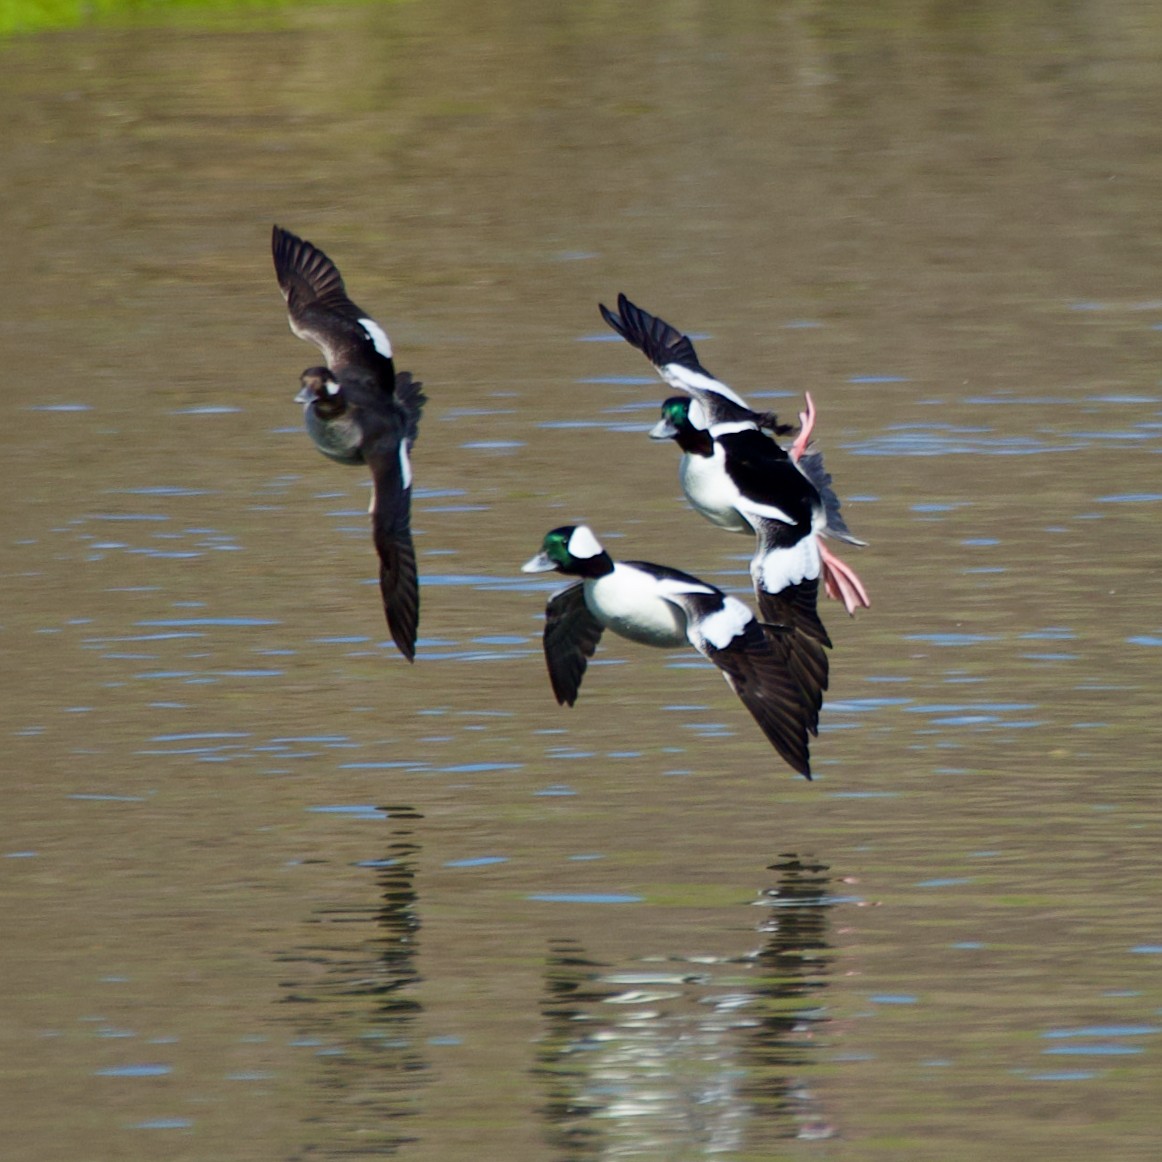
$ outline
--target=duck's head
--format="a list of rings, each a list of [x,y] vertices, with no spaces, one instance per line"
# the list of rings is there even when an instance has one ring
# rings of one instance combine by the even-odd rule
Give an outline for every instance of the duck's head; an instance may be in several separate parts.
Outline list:
[[[675,396],[664,401],[661,408],[662,419],[649,431],[650,438],[657,440],[672,439],[686,452],[709,456],[712,452],[712,438],[707,430],[709,426],[705,411],[697,400],[682,396]]]
[[[320,414],[341,412],[345,406],[341,386],[329,368],[325,367],[313,367],[303,372],[301,376],[301,387],[294,399],[306,407],[315,404]]]
[[[527,573],[551,571],[584,576],[599,576],[610,571],[613,566],[609,555],[587,525],[564,526],[551,530],[544,538],[541,551],[522,566],[522,571]]]

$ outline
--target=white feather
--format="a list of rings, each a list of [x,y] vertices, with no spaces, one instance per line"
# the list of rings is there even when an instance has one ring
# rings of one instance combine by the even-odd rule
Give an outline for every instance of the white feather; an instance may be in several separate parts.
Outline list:
[[[569,540],[568,549],[570,555],[577,559],[584,560],[599,556],[604,551],[602,546],[588,526],[580,525],[575,528]]]
[[[711,457],[684,454],[679,464],[679,477],[684,492],[693,507],[708,520],[719,526],[735,532],[752,532],[752,527],[739,512],[742,500],[740,492],[725,470],[725,453],[721,445],[715,443]]]
[[[585,598],[590,610],[601,623],[620,635],[637,642],[662,648],[676,648],[688,644],[686,617],[683,609],[665,596],[666,588],[674,595],[691,591],[691,587],[678,582],[660,580],[648,572],[622,563],[615,563],[613,572],[600,577],[585,579]]]
[[[386,333],[379,324],[369,318],[360,318],[358,321],[377,351],[386,358],[392,358],[392,349],[390,341]]]
[[[743,420],[741,421],[725,421],[712,426],[709,430],[712,438],[717,439],[723,436],[746,431],[757,431],[757,426],[753,421]]]
[[[747,407],[745,401],[726,385],[710,376],[687,369],[676,363],[670,363],[659,368],[659,372],[667,383],[680,390],[695,395],[701,392],[713,392],[725,397],[740,406]]]
[[[412,481],[412,470],[406,442],[406,440],[401,440],[399,447],[399,456],[401,469],[402,483],[405,489],[410,488]]]
[[[688,581],[672,578],[663,577],[653,579],[656,592],[663,597],[678,596],[690,594],[711,594],[715,592],[714,588],[705,583],[693,581]]]
[[[703,406],[699,400],[692,398],[690,401],[687,414],[690,424],[698,430],[705,431],[709,429],[709,419]]]
[[[790,547],[770,550],[760,557],[756,557],[752,565],[752,570],[761,589],[770,593],[778,593],[788,586],[798,584],[805,580],[818,578],[821,571],[821,559],[817,542],[813,535],[808,535]]]
[[[792,517],[776,506],[761,503],[739,495],[738,509],[745,515],[751,515],[762,518],[769,519],[793,526],[795,522]]]
[[[703,638],[718,650],[728,648],[735,638],[743,634],[753,617],[749,609],[740,601],[727,595],[723,608],[711,614],[698,623],[698,630]]]

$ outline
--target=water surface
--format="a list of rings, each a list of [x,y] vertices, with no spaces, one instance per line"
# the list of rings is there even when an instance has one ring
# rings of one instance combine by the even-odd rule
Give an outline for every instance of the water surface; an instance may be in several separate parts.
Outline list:
[[[13,1159],[514,1158],[1149,1159],[1157,1154],[1162,942],[1157,912],[1159,614],[1156,539],[1162,422],[1159,184],[1162,19],[1145,3],[960,7],[738,5],[473,5],[446,0],[422,5],[296,6],[203,24],[94,26],[3,41],[2,299],[9,404],[0,579],[5,806],[0,824],[5,1138]],[[874,606],[854,619],[823,610],[836,646],[811,785],[791,777],[706,662],[605,641],[573,710],[554,705],[539,648],[546,583],[518,572],[550,526],[586,519],[617,553],[675,564],[746,596],[748,546],[691,515],[679,498],[673,449],[644,438],[665,393],[639,355],[603,329],[595,306],[622,291],[694,334],[707,367],[790,418],[811,389],[827,454]],[[431,396],[414,458],[423,609],[417,665],[395,656],[379,609],[362,474],[324,461],[303,436],[293,392],[316,353],[289,335],[267,250],[273,220],[323,244]]]

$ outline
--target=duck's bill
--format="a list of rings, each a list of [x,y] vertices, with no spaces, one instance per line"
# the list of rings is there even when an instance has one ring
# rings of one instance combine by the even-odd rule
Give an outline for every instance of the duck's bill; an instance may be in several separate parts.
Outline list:
[[[548,556],[545,552],[541,552],[532,558],[523,565],[521,571],[525,573],[552,571],[556,569],[556,565]]]
[[[667,419],[663,417],[649,432],[649,438],[656,440],[664,440],[671,439],[678,435],[678,429]]]
[[[294,398],[294,401],[303,404],[308,403],[312,397],[309,389],[303,386],[299,391]]]

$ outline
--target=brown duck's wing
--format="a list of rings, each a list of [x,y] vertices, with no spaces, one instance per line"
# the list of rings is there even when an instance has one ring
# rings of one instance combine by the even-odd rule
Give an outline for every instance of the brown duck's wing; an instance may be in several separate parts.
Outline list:
[[[390,340],[381,326],[349,298],[337,267],[325,253],[311,243],[275,225],[272,235],[272,251],[277,278],[286,302],[291,329],[299,337],[316,345],[323,353],[329,368],[337,373],[352,366],[370,373],[381,390],[390,393],[394,387],[395,379]]]

